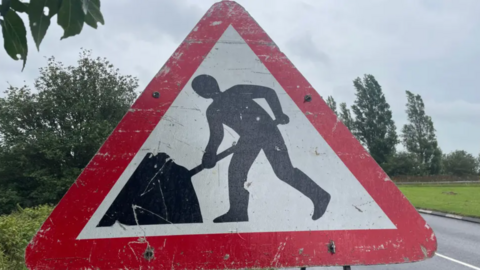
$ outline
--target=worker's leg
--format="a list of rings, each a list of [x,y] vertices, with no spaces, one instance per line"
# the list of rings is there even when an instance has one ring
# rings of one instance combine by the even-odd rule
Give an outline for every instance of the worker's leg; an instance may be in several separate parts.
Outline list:
[[[250,140],[240,138],[240,139],[236,147],[230,162],[228,173],[229,194],[230,208],[228,212],[214,220],[215,223],[226,222],[231,222],[248,221],[248,210],[249,192],[244,188],[244,184],[246,181],[249,170],[261,150],[262,149],[254,145],[249,144]]]
[[[298,169],[293,167],[287,149],[280,132],[276,133],[273,133],[269,140],[265,142],[263,149],[277,177],[299,191],[311,200],[314,205],[314,212],[311,218],[315,220],[321,217],[325,212],[330,200],[330,195],[316,184],[311,178]]]

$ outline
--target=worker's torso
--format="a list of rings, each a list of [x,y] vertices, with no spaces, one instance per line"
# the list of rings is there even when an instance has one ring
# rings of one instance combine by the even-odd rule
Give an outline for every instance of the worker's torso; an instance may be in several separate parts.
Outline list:
[[[229,91],[227,92],[223,92],[221,97],[213,102],[208,109],[212,118],[231,128],[241,136],[244,135],[253,135],[264,130],[272,127],[274,124],[273,120],[269,114],[257,103],[248,95],[242,96],[241,91]]]

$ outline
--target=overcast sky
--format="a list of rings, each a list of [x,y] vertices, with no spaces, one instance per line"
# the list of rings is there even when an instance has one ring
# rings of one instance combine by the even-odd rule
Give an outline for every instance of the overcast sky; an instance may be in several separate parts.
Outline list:
[[[322,96],[333,95],[337,102],[346,102],[350,106],[355,99],[352,80],[366,73],[374,75],[381,85],[392,110],[398,133],[406,122],[405,105],[406,101],[405,90],[409,90],[422,96],[426,105],[426,112],[433,118],[440,146],[445,153],[461,148],[476,155],[480,152],[480,34],[480,0],[449,1],[445,0],[345,1],[291,0],[238,0]],[[21,63],[11,60],[2,48],[0,52],[0,87],[2,91],[10,84],[20,86],[25,83],[31,85],[39,73],[38,68],[46,65],[46,57],[53,56],[66,64],[75,64],[81,47],[92,50],[94,56],[106,57],[125,74],[130,74],[139,78],[141,92],[212,4],[218,1],[176,0],[102,0],[102,11],[107,24],[94,30],[87,26],[80,35],[60,41],[62,30],[58,25],[52,23],[38,53],[29,35],[29,54],[26,69],[21,73]]]

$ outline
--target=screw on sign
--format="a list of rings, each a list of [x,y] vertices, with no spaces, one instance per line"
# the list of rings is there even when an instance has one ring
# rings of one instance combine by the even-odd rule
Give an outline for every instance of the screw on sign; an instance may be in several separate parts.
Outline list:
[[[195,269],[314,267],[319,266],[388,264],[420,261],[432,257],[437,248],[436,235],[375,161],[329,108],[325,102],[243,7],[232,1],[223,1],[213,5],[201,19],[142,93],[39,230],[26,249],[26,264],[29,269],[160,269],[168,268]]]

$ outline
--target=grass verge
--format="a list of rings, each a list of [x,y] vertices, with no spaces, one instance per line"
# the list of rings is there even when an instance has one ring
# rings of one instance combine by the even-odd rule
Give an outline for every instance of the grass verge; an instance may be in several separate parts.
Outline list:
[[[399,185],[398,187],[413,205],[418,208],[432,210],[473,217],[480,217],[480,184],[433,184],[431,185]]]

